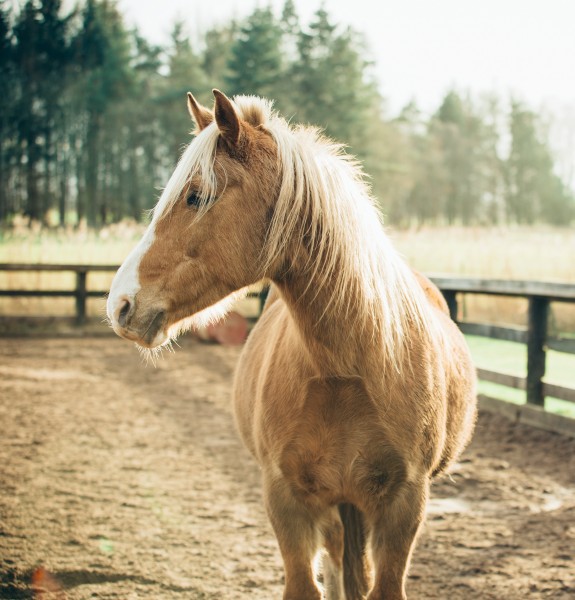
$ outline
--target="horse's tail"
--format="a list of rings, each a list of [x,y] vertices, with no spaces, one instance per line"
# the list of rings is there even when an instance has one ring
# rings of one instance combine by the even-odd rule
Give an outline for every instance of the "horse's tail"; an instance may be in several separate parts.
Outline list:
[[[346,600],[361,600],[368,594],[370,585],[370,568],[366,552],[367,538],[363,516],[359,510],[352,504],[345,503],[339,505],[339,511],[344,530],[343,578],[343,582]]]

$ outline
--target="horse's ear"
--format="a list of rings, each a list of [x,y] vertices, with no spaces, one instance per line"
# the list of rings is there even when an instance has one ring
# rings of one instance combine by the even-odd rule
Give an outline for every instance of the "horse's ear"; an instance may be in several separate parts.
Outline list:
[[[233,104],[229,98],[219,90],[215,89],[213,91],[215,99],[215,106],[214,110],[216,122],[224,139],[233,145],[237,144],[240,136],[240,121]]]
[[[187,105],[190,115],[195,122],[198,132],[206,128],[213,120],[213,116],[210,110],[198,103],[192,94],[188,91],[187,96]]]

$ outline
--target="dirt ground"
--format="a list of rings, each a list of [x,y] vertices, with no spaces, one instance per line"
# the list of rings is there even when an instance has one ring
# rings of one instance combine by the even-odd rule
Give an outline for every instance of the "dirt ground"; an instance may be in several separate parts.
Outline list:
[[[48,598],[32,592],[32,574],[50,573],[42,580],[60,587],[59,599],[267,599],[281,599],[283,573],[277,546],[262,506],[258,468],[238,440],[230,410],[230,384],[239,348],[203,344],[186,337],[174,354],[168,353],[155,365],[145,365],[134,346],[112,336],[75,339],[0,339],[0,599]],[[451,475],[434,484],[428,519],[414,556],[408,586],[409,598],[507,600],[532,598],[575,599],[575,440],[513,424],[498,416],[481,414],[473,443]]]

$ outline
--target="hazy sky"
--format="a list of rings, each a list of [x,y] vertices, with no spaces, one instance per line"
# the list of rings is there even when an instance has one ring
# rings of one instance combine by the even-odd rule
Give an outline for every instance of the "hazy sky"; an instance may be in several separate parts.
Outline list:
[[[554,111],[575,110],[575,0],[323,0],[328,12],[336,22],[351,25],[366,35],[376,66],[376,75],[391,112],[395,112],[413,97],[425,109],[434,110],[450,86],[476,93],[494,91],[506,97],[511,93],[524,100],[535,110],[544,106]],[[271,5],[279,11],[285,0],[156,0],[119,0],[119,6],[129,23],[135,23],[147,38],[157,42],[165,41],[176,17],[184,18],[192,35],[213,24],[249,14],[257,6]],[[321,0],[295,0],[298,12],[305,23],[320,5]]]

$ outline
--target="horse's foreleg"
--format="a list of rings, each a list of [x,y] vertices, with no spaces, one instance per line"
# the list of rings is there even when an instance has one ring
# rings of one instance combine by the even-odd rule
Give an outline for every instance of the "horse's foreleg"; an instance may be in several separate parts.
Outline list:
[[[386,501],[368,516],[370,522],[372,554],[375,570],[375,582],[367,600],[406,600],[405,581],[411,555],[419,529],[424,520],[429,483],[425,482],[406,482]]]
[[[275,478],[264,473],[264,496],[266,508],[273,528],[276,535],[284,563],[285,579],[284,600],[321,600],[321,593],[314,579],[313,566],[313,561],[320,545],[320,535],[315,518],[308,508],[296,499],[286,481],[282,478]]]

